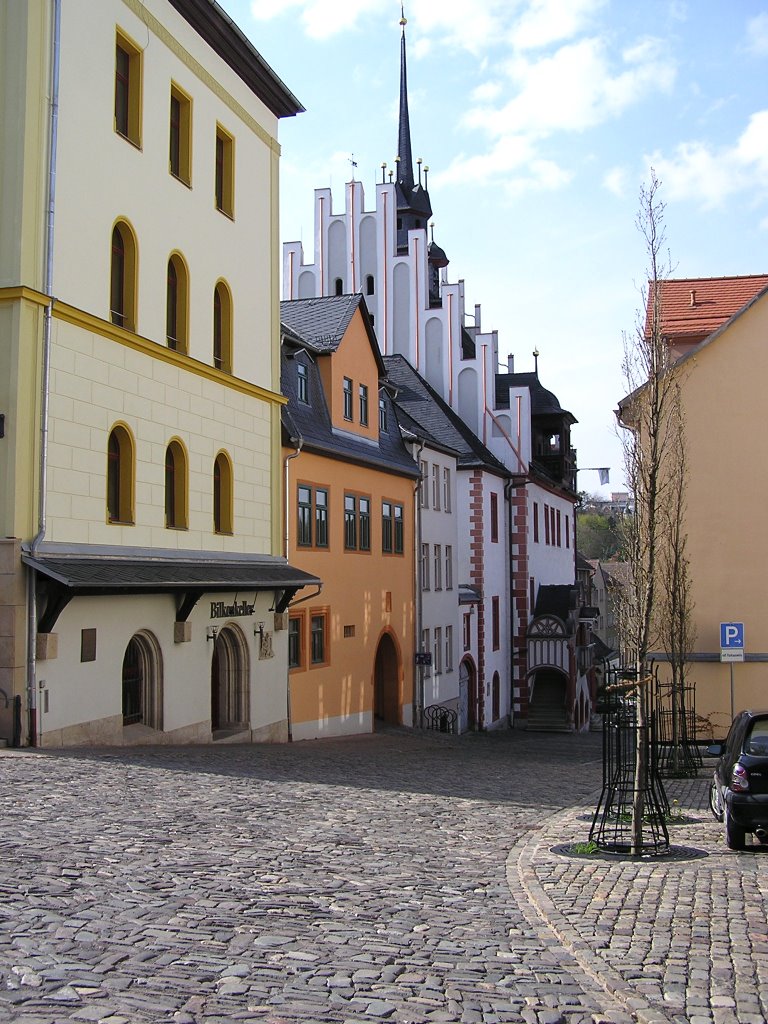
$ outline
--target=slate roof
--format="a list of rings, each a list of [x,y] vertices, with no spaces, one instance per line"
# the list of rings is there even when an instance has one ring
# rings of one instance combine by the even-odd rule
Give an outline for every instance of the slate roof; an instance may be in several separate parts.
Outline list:
[[[534,617],[550,614],[559,617],[562,621],[567,622],[571,611],[577,607],[577,588],[571,584],[560,584],[558,585],[541,585],[538,589],[535,608]]]
[[[364,298],[360,293],[337,296],[327,296],[315,298],[285,300],[280,303],[281,322],[307,347],[318,353],[332,353],[338,348],[356,311],[360,309],[377,361],[381,357]]]
[[[358,307],[363,312],[374,354],[382,377],[385,371],[362,296],[358,295],[281,302],[281,316],[283,320],[283,344],[281,348],[281,392],[289,400],[282,412],[283,444],[294,447],[300,438],[305,449],[415,478],[419,476],[419,470],[404,444],[391,398],[385,388],[369,396],[370,406],[369,415],[379,421],[378,398],[384,402],[388,426],[387,431],[379,431],[378,443],[345,431],[334,430],[318,367],[318,360],[332,356]],[[299,401],[297,364],[306,366],[308,402]]]
[[[503,409],[509,408],[509,389],[525,387],[529,389],[531,397],[531,416],[559,416],[564,417],[572,424],[578,422],[571,413],[561,407],[559,401],[555,395],[543,387],[536,372],[523,372],[521,373],[500,373],[496,375],[495,390],[496,408]]]
[[[22,553],[22,561],[52,580],[77,593],[135,593],[184,591],[195,587],[210,592],[242,589],[253,590],[297,588],[320,583],[318,578],[287,563],[284,559],[265,555],[232,555],[214,552],[183,552],[151,553],[141,549],[123,549],[119,554],[109,551],[86,551]]]
[[[171,4],[179,13],[277,117],[293,116],[304,111],[304,107],[288,89],[236,24],[215,0],[170,0]]]
[[[737,277],[670,279],[658,282],[661,292],[661,316],[662,330],[665,337],[693,342],[703,339],[718,329],[768,286],[768,275],[750,275]],[[649,303],[646,312],[646,335],[650,334],[653,308]]]
[[[458,465],[462,468],[478,467],[508,478],[510,473],[441,397],[402,355],[391,355],[383,358],[389,380],[398,389],[395,400],[399,419],[404,428],[433,444],[456,453]]]

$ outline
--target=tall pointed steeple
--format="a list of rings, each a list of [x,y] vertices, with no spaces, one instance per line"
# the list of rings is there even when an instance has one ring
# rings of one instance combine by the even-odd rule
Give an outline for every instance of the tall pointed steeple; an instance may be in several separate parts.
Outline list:
[[[400,95],[396,183],[396,190],[398,214],[397,242],[399,251],[403,252],[407,251],[409,230],[418,229],[426,230],[432,211],[428,193],[421,183],[421,160],[419,160],[419,169],[418,182],[414,178],[408,105],[405,28],[407,21],[401,1],[401,46]]]
[[[408,20],[402,15],[400,23],[402,28],[401,35],[400,101],[399,106],[399,124],[397,158],[397,183],[402,187],[412,189],[414,185],[413,166],[408,105],[406,51],[405,26]]]

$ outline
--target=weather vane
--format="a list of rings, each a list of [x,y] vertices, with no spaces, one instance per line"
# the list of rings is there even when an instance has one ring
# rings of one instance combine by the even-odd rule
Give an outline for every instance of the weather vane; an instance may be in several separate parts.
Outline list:
[[[400,25],[404,27],[407,23],[404,13],[404,0],[401,0],[401,14]]]

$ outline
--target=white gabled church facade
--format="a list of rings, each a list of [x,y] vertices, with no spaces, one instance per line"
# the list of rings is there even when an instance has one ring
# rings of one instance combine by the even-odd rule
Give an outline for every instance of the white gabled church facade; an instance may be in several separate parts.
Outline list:
[[[358,292],[365,294],[383,356],[403,356],[507,471],[511,480],[499,490],[499,477],[480,469],[458,475],[460,583],[472,585],[482,597],[477,609],[479,640],[478,660],[479,726],[491,725],[495,703],[501,719],[527,715],[531,684],[527,663],[527,631],[534,613],[539,585],[575,585],[575,454],[570,447],[569,427],[574,420],[538,382],[538,373],[499,373],[499,333],[482,329],[480,304],[467,310],[464,281],[448,281],[448,257],[432,238],[432,209],[427,187],[427,171],[418,160],[414,175],[408,112],[404,29],[401,38],[400,114],[397,168],[375,186],[375,208],[368,208],[362,182],[347,182],[343,210],[334,210],[330,188],[315,191],[314,251],[309,260],[300,241],[283,245],[283,297],[287,299]],[[490,542],[492,505],[498,518],[498,540]],[[575,701],[573,680],[567,680],[564,704]],[[494,700],[494,674],[498,677],[501,695]],[[540,533],[534,534],[534,512],[538,512]],[[472,515],[472,529],[466,530],[466,515]]]

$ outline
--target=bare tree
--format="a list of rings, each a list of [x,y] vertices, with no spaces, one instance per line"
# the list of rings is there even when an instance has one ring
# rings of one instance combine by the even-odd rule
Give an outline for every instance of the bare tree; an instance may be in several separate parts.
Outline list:
[[[643,821],[649,773],[648,714],[650,679],[647,674],[648,654],[659,645],[671,650],[676,671],[680,673],[681,658],[690,644],[690,592],[681,515],[684,503],[685,471],[684,443],[679,380],[673,368],[674,359],[663,334],[663,284],[672,272],[664,230],[664,205],[659,198],[660,182],[653,171],[649,185],[641,190],[637,226],[645,242],[649,279],[644,292],[645,315],[640,314],[634,335],[624,339],[623,372],[628,394],[619,407],[619,421],[626,429],[622,433],[626,478],[635,511],[624,520],[624,557],[631,569],[619,614],[625,664],[632,665],[636,703],[637,729],[631,835],[632,853],[640,853],[643,845]]]

